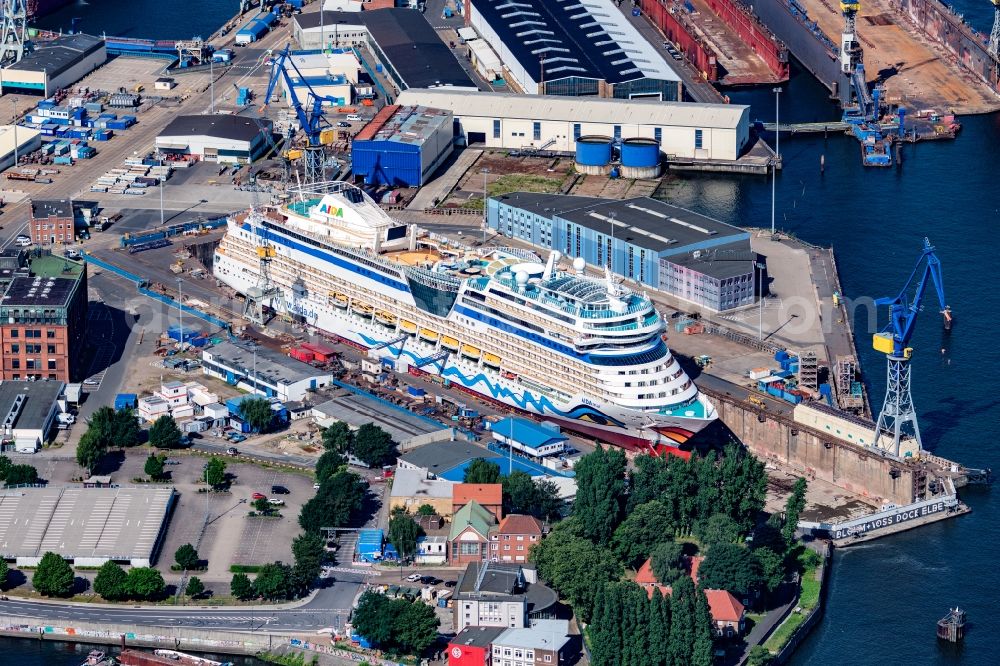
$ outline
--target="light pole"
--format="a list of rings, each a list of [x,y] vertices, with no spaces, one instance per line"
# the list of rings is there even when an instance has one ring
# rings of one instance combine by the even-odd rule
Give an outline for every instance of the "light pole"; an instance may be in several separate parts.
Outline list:
[[[163,227],[165,223],[164,214],[163,196],[164,184],[164,180],[162,172],[163,160],[163,156],[162,152],[158,152],[159,167],[161,167],[160,172],[158,186],[160,198],[160,226]]]
[[[14,116],[13,114],[13,123],[14,151],[14,167],[16,168],[19,162],[18,151],[17,128],[18,118],[16,102],[16,98],[12,98]]]
[[[781,91],[781,87],[776,87],[772,89],[775,94],[776,113],[775,128],[776,135],[775,140],[775,157],[772,169],[772,195],[771,218],[771,232],[772,238],[775,234],[776,191],[776,171],[779,160],[780,162],[779,139],[780,135],[779,110],[779,100]]]
[[[183,351],[183,345],[185,336],[183,324],[182,288],[182,280],[179,276],[177,279],[178,291],[178,308],[180,345],[181,350]]]
[[[487,203],[487,177],[490,171],[488,167],[482,170],[483,176],[483,236],[482,245],[485,246],[486,242],[488,224],[487,221],[488,210]]]
[[[760,263],[755,261],[755,268],[758,272],[758,278],[757,283],[759,306],[759,315],[758,340],[762,342],[762,313],[764,300],[762,276],[763,276],[763,267]]]
[[[214,54],[210,59],[210,85],[211,107],[210,105],[211,112],[214,116],[215,111],[215,107],[214,82]]]

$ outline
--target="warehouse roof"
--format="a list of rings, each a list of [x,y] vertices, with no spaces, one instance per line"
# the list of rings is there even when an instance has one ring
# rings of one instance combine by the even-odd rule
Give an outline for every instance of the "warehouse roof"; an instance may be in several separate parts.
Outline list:
[[[104,47],[104,38],[83,34],[62,35],[53,40],[41,43],[40,47],[35,50],[26,52],[21,60],[4,69],[40,72],[44,70],[49,79],[55,78],[73,66],[83,58],[95,52]]]
[[[326,374],[312,366],[282,354],[264,346],[257,346],[255,356],[254,349],[229,342],[223,342],[202,353],[210,357],[211,362],[220,364],[241,372],[249,377],[255,373],[258,379],[273,385],[295,383]]]
[[[455,86],[474,90],[478,87],[468,76],[450,48],[441,40],[423,13],[404,8],[395,8],[361,12],[360,16],[367,28],[371,39],[389,62],[384,64],[389,65],[397,72],[406,88],[432,88],[442,86]]]
[[[421,106],[409,107],[390,105],[382,109],[354,138],[355,142],[364,140],[385,141],[415,145],[421,145],[429,139],[445,125],[450,131],[452,123],[452,116],[450,112]]]
[[[19,381],[2,381],[0,385],[0,420],[12,416],[11,424],[5,426],[17,430],[42,430],[54,404],[63,392],[65,385],[62,381],[41,381],[37,382]],[[24,396],[20,404],[15,406],[16,396]]]
[[[390,493],[390,497],[413,498],[425,498],[448,499],[452,498],[453,482],[436,479],[428,479],[426,473],[421,470],[407,469],[397,469],[393,477],[392,487]]]
[[[679,77],[665,60],[625,17],[610,0],[519,0],[512,2],[505,0],[476,2],[472,10],[482,16],[506,48],[534,81],[551,81],[569,77],[599,79],[614,84],[645,78],[678,81]]]
[[[17,276],[11,281],[6,291],[0,299],[0,306],[5,308],[12,307],[67,307],[79,281],[75,278],[63,278],[38,276],[30,277],[23,277]]]
[[[462,464],[478,458],[489,460],[500,459],[499,455],[485,448],[472,443],[460,440],[453,441],[442,441],[425,444],[406,452],[399,456],[400,461],[437,475],[442,474]]]
[[[5,157],[14,151],[15,130],[13,125],[0,125],[0,157]],[[16,132],[16,137],[19,150],[26,146],[40,136],[41,132],[37,130],[26,127],[18,126]]]
[[[581,205],[567,205],[563,200],[565,195],[532,195],[528,198],[537,213],[539,207],[557,209],[548,216],[557,216],[567,221],[657,252],[664,256],[683,252],[685,247],[708,242],[720,246],[719,240],[728,239],[732,242],[749,239],[748,233],[741,229],[653,198],[644,197],[622,200],[601,199],[587,201]],[[511,206],[520,207],[519,201],[527,193],[512,193],[495,198]]]
[[[56,200],[39,200],[31,199],[31,212],[32,218],[38,218],[54,216],[67,218],[73,216],[72,204],[68,199]]]
[[[169,123],[159,134],[158,138],[168,137],[173,138],[195,136],[209,136],[217,138],[251,142],[261,134],[261,129],[255,120],[250,118],[232,115],[219,114],[217,115],[199,115],[179,116]],[[270,128],[271,122],[265,119],[258,119],[266,128]]]
[[[649,100],[630,100],[606,98],[531,95],[453,90],[411,88],[401,93],[396,100],[397,104],[420,105],[451,110],[456,116],[561,121],[578,123],[629,124],[648,126],[735,129],[743,122],[749,122],[749,106],[733,104],[711,104]]]
[[[311,29],[318,29],[322,27],[329,29],[332,35],[338,25],[363,26],[362,16],[362,12],[332,11],[318,11],[294,15],[293,19],[300,28],[304,30]]]
[[[0,493],[0,554],[8,558],[39,558],[46,552],[52,551],[68,559],[83,558],[148,561],[152,559],[156,543],[163,528],[173,496],[172,488],[90,488],[49,486],[38,488],[8,489]]]
[[[564,435],[554,425],[536,423],[527,419],[515,417],[507,417],[492,425],[493,432],[504,437],[509,437],[515,441],[533,448],[537,448],[547,443],[554,442],[563,442],[569,439]]]

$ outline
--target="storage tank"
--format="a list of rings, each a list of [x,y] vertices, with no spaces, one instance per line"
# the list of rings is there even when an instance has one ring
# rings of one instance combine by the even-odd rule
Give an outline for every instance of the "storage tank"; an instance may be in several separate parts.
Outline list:
[[[588,135],[579,137],[576,141],[576,148],[575,167],[578,172],[588,175],[606,175],[609,171],[612,154],[612,138],[605,136]]]
[[[623,141],[621,147],[621,175],[625,178],[657,178],[661,172],[660,150],[658,142],[649,138],[630,138]]]

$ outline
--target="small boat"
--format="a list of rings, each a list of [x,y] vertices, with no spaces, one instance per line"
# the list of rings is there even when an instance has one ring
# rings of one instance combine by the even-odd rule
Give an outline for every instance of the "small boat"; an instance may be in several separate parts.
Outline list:
[[[375,313],[375,318],[378,322],[390,327],[395,326],[397,319],[395,316],[390,313],[383,310],[377,310]]]
[[[402,332],[409,334],[416,334],[417,330],[416,324],[410,321],[403,319],[400,323],[399,327]]]
[[[106,653],[103,651],[94,649],[90,651],[85,661],[80,666],[107,666],[114,662],[108,660]]]
[[[937,635],[938,639],[945,640],[954,643],[961,641],[964,637],[964,633],[966,621],[966,613],[957,607],[949,610],[948,614],[937,622]]]
[[[493,368],[498,369],[502,360],[497,356],[493,354],[489,353],[484,353],[482,360],[484,365]]]
[[[441,341],[441,347],[453,351],[458,351],[459,347],[459,342],[455,339],[451,337],[447,336],[442,336]]]
[[[354,313],[365,318],[371,318],[373,314],[374,308],[371,306],[357,301],[351,304],[351,308]]]
[[[466,357],[472,359],[479,359],[481,355],[481,350],[473,346],[467,344],[463,344],[461,348],[461,354]]]
[[[501,375],[504,379],[513,380],[518,380],[518,375],[512,372],[508,371],[503,371]]]
[[[330,294],[329,301],[331,304],[340,309],[345,309],[348,307],[349,299],[345,294],[337,292],[331,292]]]
[[[425,328],[421,328],[419,332],[419,336],[420,338],[428,341],[435,342],[440,338],[440,334],[435,331]]]

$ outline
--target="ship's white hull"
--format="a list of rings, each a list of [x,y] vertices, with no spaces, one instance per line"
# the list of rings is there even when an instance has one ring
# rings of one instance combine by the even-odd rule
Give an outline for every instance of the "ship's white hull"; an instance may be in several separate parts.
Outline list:
[[[625,408],[583,393],[570,395],[552,390],[540,383],[537,378],[515,377],[456,352],[430,362],[426,360],[441,352],[440,343],[422,340],[419,335],[406,335],[395,326],[390,327],[380,323],[373,316],[362,317],[350,309],[309,297],[296,296],[283,288],[282,306],[311,326],[368,350],[369,356],[390,360],[394,369],[438,376],[456,387],[476,394],[486,399],[551,420],[568,429],[635,450],[658,450],[677,447],[714,420],[714,408],[699,393],[697,409],[710,414],[708,419],[696,416],[668,415]],[[243,295],[255,285],[255,272],[227,255],[219,254],[216,258],[215,276]],[[446,335],[476,339],[474,330],[464,337],[458,330],[464,325],[442,318],[436,329]],[[400,303],[400,310],[390,313],[400,318],[411,317],[412,306]]]

